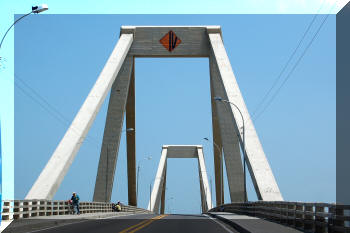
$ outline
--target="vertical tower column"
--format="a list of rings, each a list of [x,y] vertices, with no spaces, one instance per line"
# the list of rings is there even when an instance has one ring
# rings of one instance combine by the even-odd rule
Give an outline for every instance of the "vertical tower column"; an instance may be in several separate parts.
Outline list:
[[[200,184],[200,190],[202,211],[205,212],[213,207],[212,202],[211,193],[208,180],[207,172],[206,170],[202,146],[198,145],[164,145],[162,149],[162,153],[159,164],[149,204],[148,205],[148,209],[156,213],[164,213],[165,207],[165,200],[167,160],[169,158],[198,158],[198,169]]]
[[[137,206],[136,189],[136,151],[135,136],[136,132],[135,123],[135,58],[133,58],[133,63],[130,83],[129,87],[128,96],[126,107],[126,129],[134,128],[135,129],[129,132],[126,132],[127,146],[127,161],[128,183],[128,199],[129,205]]]
[[[216,101],[214,100],[215,94],[213,88],[213,78],[210,78],[211,101],[212,115],[213,142],[214,161],[215,183],[216,202],[216,206],[222,205],[224,202],[224,195],[223,174],[223,164],[222,145],[221,136],[218,117],[217,114],[216,105]],[[214,77],[214,71],[213,64],[211,64],[210,67],[210,77]]]
[[[119,40],[102,71],[96,82],[63,138],[52,155],[50,159],[32,187],[26,197],[26,199],[52,199],[64,178],[86,136],[102,104],[119,72],[133,41],[133,34],[122,34]]]
[[[133,62],[133,57],[127,56],[121,70],[112,87],[108,108],[104,133],[97,174],[93,199],[94,201],[103,202],[110,202],[114,180],[116,165],[118,154],[121,135],[128,92],[130,84]]]
[[[164,214],[165,208],[165,201],[166,189],[166,185],[167,169],[167,165],[164,166],[166,166],[165,169],[164,178],[162,190],[161,199],[161,203],[160,214]]]
[[[202,195],[201,194],[202,200],[202,211],[205,212],[209,209],[213,208],[212,207],[212,201],[210,189],[206,170],[204,157],[202,148],[197,147],[198,161],[198,167],[200,180],[200,184]]]
[[[218,115],[213,119],[217,118],[218,128],[215,132],[220,134],[220,138],[222,143],[224,154],[225,163],[231,202],[243,202],[245,198],[244,189],[244,179],[242,162],[237,131],[234,124],[234,118],[232,114],[229,110],[229,106],[225,106],[224,104],[220,103],[215,104],[216,109],[212,109],[213,113]],[[225,89],[222,85],[220,81],[221,77],[213,54],[211,54],[210,58],[210,64],[211,84],[214,96],[225,96]]]
[[[165,147],[165,149],[163,146],[161,156],[157,172],[154,182],[153,188],[151,193],[150,202],[148,205],[148,209],[154,212],[158,212],[159,208],[159,204],[161,196],[164,178],[166,170],[166,164],[167,154],[168,148]]]
[[[246,158],[247,163],[257,195],[260,200],[273,201],[283,200],[282,196],[270,167],[247,109],[237,83],[228,58],[220,33],[215,32],[211,33],[209,31],[209,39],[212,53],[211,56],[211,64],[214,63],[213,67],[217,69],[215,73],[217,74],[214,83],[214,90],[215,94],[219,95],[224,99],[238,106],[243,115],[245,123],[245,149],[247,157]],[[243,123],[239,111],[233,106],[227,103],[222,102],[217,104],[219,123],[224,122],[231,128],[235,128],[238,135],[239,143],[243,144],[242,132],[243,130]],[[221,126],[221,139],[223,140],[223,144],[225,156],[225,163],[227,155],[225,142],[226,138],[237,133],[223,132]],[[241,182],[243,181],[240,174],[239,181],[239,196],[241,199]],[[216,90],[222,90],[217,93]],[[241,164],[240,164],[240,171],[242,166]]]

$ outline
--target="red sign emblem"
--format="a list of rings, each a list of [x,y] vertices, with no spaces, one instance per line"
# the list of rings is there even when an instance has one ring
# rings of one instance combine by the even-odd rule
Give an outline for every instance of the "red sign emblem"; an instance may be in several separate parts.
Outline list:
[[[160,38],[160,43],[170,52],[172,52],[181,42],[180,37],[179,39],[173,31],[169,31],[161,40]]]

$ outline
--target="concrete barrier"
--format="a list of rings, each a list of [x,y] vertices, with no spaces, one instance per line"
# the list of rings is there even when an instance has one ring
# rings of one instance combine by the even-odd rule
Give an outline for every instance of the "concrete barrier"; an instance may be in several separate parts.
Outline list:
[[[29,218],[41,216],[70,215],[70,204],[66,201],[39,200],[3,200],[2,203],[2,220],[12,220],[25,218]],[[82,214],[89,213],[96,213],[113,212],[112,207],[112,203],[96,202],[81,202],[79,207]],[[139,213],[153,213],[149,211],[141,208],[139,208],[134,206],[122,205],[122,212]]]
[[[313,232],[330,232],[334,233],[343,232],[350,232],[350,205],[342,205],[326,203],[314,203],[275,201],[277,202],[263,201],[258,201],[256,202],[234,203],[227,204],[213,208],[208,212],[228,212],[258,217],[290,226],[304,231]]]

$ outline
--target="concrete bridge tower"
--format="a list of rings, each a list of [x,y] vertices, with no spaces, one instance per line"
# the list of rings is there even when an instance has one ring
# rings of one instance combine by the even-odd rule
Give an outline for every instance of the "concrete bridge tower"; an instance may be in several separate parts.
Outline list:
[[[240,151],[243,144],[242,120],[237,109],[230,105],[215,101],[214,97],[219,96],[228,101],[237,105],[245,120],[245,152],[247,164],[259,200],[274,201],[283,200],[279,189],[243,99],[225,49],[220,26],[122,26],[120,33],[120,38],[97,80],[75,118],[45,167],[27,195],[25,199],[52,199],[73,161],[108,93],[111,92],[96,179],[94,201],[110,202],[124,116],[126,115],[126,128],[135,128],[135,91],[134,87],[135,71],[135,60],[139,57],[205,57],[209,59],[210,71],[212,118],[214,141],[218,148],[214,147],[215,180],[217,204],[221,204],[223,199],[222,193],[223,187],[220,168],[223,158],[219,156],[223,150],[231,202],[241,202],[245,200],[244,177]],[[127,135],[128,196],[130,205],[137,205],[136,195],[135,136],[136,130]]]

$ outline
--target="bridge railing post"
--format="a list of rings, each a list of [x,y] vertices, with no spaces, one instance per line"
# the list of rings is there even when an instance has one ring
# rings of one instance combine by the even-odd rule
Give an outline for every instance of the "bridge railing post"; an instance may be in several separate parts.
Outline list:
[[[270,208],[272,209],[272,212],[271,212],[273,215],[273,211],[274,207],[272,206],[270,207],[269,205],[271,203],[267,202],[261,202],[261,216],[266,219],[269,219],[270,218],[269,211]]]
[[[221,207],[225,208],[224,212],[231,212],[239,214],[253,215],[253,216],[285,224],[305,232],[338,233],[350,232],[350,205],[346,205],[323,203],[284,202],[279,202],[258,201],[256,202],[236,203],[226,204],[212,209],[209,211],[220,211]]]
[[[38,202],[35,200],[29,202],[30,204],[30,217],[36,217],[38,214]]]
[[[276,206],[278,211],[279,217],[279,221],[278,219],[279,223],[283,223],[283,207],[281,203],[279,201],[277,204],[276,202]]]
[[[284,224],[285,222],[285,212],[283,202],[277,202],[277,206],[279,210],[279,215],[280,215],[279,219],[279,223]]]
[[[335,224],[334,229],[336,233],[338,229],[339,226],[339,228],[341,227],[345,227],[345,222],[343,217],[344,215],[344,210],[343,206],[337,206],[335,209]]]
[[[22,204],[23,218],[27,218],[30,217],[29,202],[27,201],[21,201],[20,203]]]
[[[70,204],[66,201],[61,201],[43,200],[45,199],[38,200],[32,199],[34,200],[2,200],[2,213],[1,220],[12,220],[24,218],[33,218],[41,216],[46,216],[67,215],[71,214],[70,209]],[[83,214],[87,213],[91,213],[112,212],[112,203],[94,202],[80,202],[80,212]],[[149,211],[144,209],[138,208],[134,206],[122,205],[122,211],[127,212],[134,213],[150,213]]]
[[[289,223],[289,212],[288,207],[289,203],[287,202],[280,202],[282,207],[282,214],[283,212],[282,217],[283,217],[282,220],[283,224],[288,225]]]
[[[21,213],[22,210],[21,209],[20,201],[14,201],[13,204],[13,219],[17,219],[23,217],[23,215]]]
[[[303,223],[304,217],[304,207],[303,203],[296,203],[295,206],[295,218],[294,227],[297,228],[302,229],[304,225],[304,221]]]
[[[313,231],[314,229],[314,219],[313,221],[314,215],[313,208],[313,204],[307,203],[305,203],[304,210],[304,230],[306,230]]]
[[[287,225],[294,226],[295,224],[295,203],[293,202],[288,202],[287,205]]]
[[[261,202],[257,202],[256,205],[257,212],[257,216],[261,218],[264,218],[264,213],[263,215],[264,211],[264,207],[265,208],[263,203]]]
[[[276,221],[277,222],[282,222],[282,218],[281,216],[282,212],[281,211],[281,207],[279,202],[272,202],[271,204],[273,216],[272,220]]]
[[[327,223],[326,225],[325,212],[325,207],[324,205],[318,204],[316,202],[315,207],[315,231],[318,232],[322,233],[326,233]]]

